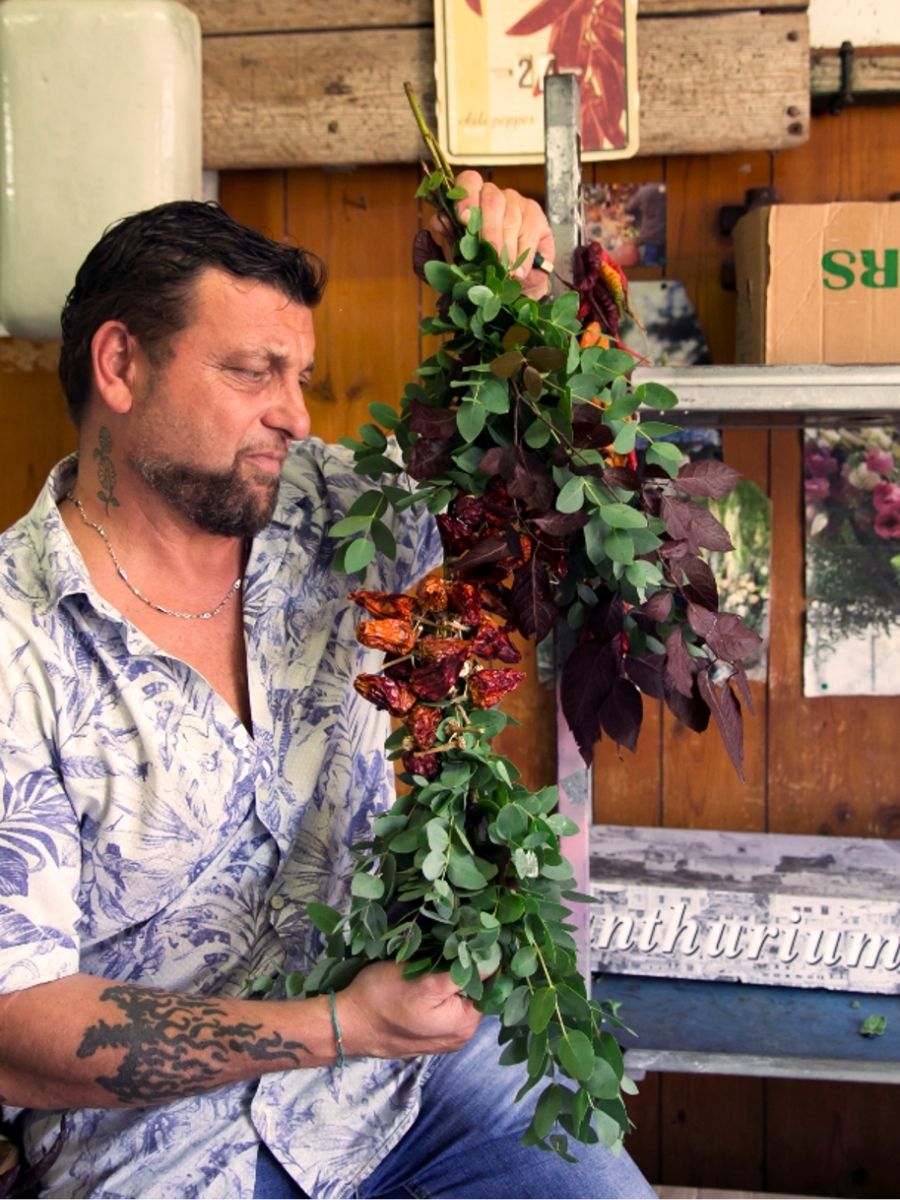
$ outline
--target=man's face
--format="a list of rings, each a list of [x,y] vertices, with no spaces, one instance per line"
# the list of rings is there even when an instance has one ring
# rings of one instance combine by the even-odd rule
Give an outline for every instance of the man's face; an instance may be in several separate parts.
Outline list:
[[[289,442],[309,435],[309,418],[302,395],[313,367],[314,337],[311,311],[263,283],[234,277],[211,267],[199,276],[193,293],[193,320],[170,341],[171,358],[158,368],[146,367],[129,422],[127,461],[137,475],[178,512],[206,531],[226,536],[252,536],[268,523],[276,503],[280,472]]]

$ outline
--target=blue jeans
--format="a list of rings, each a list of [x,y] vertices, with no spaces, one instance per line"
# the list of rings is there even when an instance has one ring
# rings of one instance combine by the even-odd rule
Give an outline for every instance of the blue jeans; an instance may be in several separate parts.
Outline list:
[[[461,1052],[439,1056],[424,1086],[420,1113],[410,1130],[358,1189],[359,1200],[406,1197],[429,1198],[448,1197],[470,1200],[510,1198],[653,1198],[656,1194],[624,1151],[617,1158],[600,1146],[570,1142],[570,1150],[579,1161],[574,1165],[534,1147],[522,1147],[518,1142],[542,1089],[539,1084],[518,1106],[513,1098],[526,1077],[523,1066],[499,1066],[496,1018],[485,1018],[475,1035]],[[258,1160],[255,1197],[292,1198],[304,1196],[263,1145]]]

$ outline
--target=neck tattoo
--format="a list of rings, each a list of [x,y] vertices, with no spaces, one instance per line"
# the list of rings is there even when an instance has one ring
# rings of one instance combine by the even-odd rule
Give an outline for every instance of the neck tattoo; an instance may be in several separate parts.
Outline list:
[[[239,575],[231,585],[225,595],[214,608],[200,612],[184,612],[170,609],[153,601],[145,595],[130,581],[115,552],[108,536],[102,525],[89,519],[80,500],[70,492],[65,496],[76,508],[84,524],[95,531],[102,539],[119,576],[133,595],[150,608],[164,615],[185,620],[209,620],[217,616],[241,589],[243,576]]]

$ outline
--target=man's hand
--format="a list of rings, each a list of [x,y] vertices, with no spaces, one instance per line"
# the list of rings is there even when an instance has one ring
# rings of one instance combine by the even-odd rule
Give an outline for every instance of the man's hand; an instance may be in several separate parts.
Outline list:
[[[461,996],[447,973],[429,975],[411,981],[403,978],[401,965],[391,962],[379,962],[364,968],[349,987],[336,995],[336,1008],[346,1055],[396,1058],[458,1050],[471,1038],[478,1026],[480,1015],[470,1000]]]
[[[533,298],[540,298],[550,289],[547,272],[533,267],[535,254],[540,253],[547,265],[553,266],[555,251],[553,237],[545,214],[538,203],[526,198],[513,189],[502,189],[490,182],[485,182],[478,172],[464,169],[456,178],[457,185],[467,190],[467,197],[456,202],[457,213],[462,223],[466,224],[468,211],[474,206],[481,210],[483,219],[481,235],[501,253],[505,247],[510,265],[525,251],[526,257],[512,275],[522,283],[524,293]],[[429,229],[438,240],[446,244],[446,233],[441,224],[440,217],[436,214],[429,223]]]

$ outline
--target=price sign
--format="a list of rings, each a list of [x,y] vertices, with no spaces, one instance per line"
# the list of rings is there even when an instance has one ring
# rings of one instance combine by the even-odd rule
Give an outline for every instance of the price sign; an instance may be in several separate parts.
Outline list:
[[[480,164],[524,163],[544,160],[543,81],[549,72],[572,72],[580,78],[582,151],[584,160],[629,157],[638,148],[636,68],[636,0],[435,0],[437,107],[441,141],[452,161]]]

